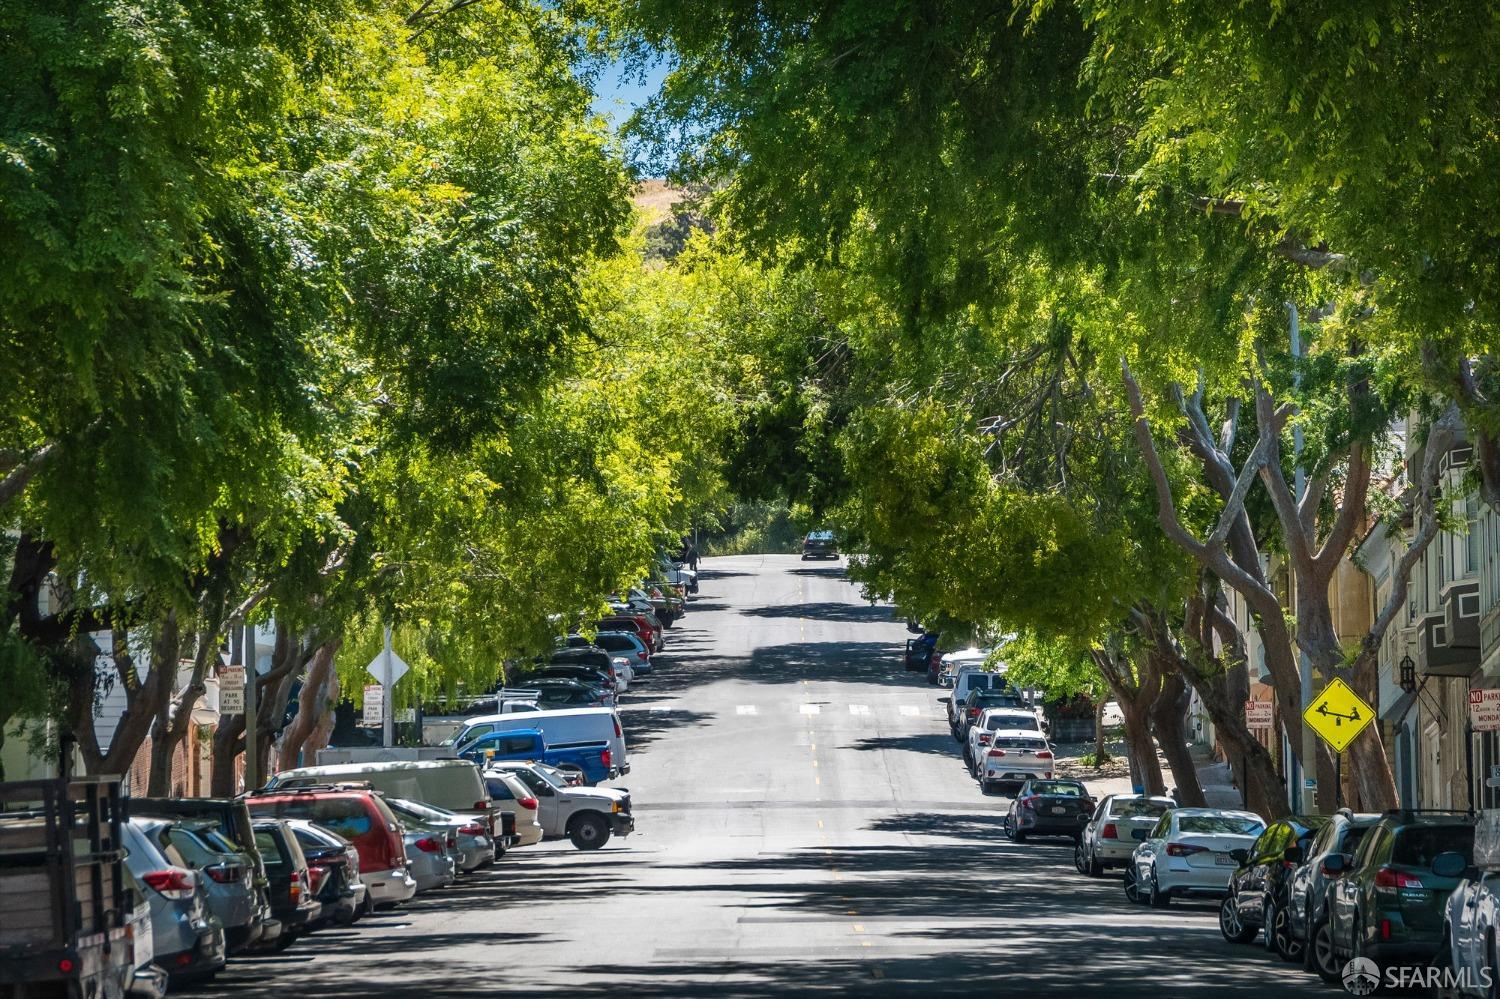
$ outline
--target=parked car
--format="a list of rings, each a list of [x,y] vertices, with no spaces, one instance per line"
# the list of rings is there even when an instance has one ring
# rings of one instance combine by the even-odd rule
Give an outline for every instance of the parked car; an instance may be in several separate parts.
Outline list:
[[[318,788],[291,788],[258,794],[246,799],[253,815],[270,818],[276,817],[308,819],[354,844],[360,858],[360,874],[375,906],[392,905],[408,900],[415,894],[416,884],[407,871],[407,860],[398,822],[381,796],[368,788],[348,787],[322,787]]]
[[[240,798],[165,798],[133,797],[124,800],[130,816],[212,821],[219,833],[252,860],[259,926],[241,946],[248,947],[269,944],[280,932],[280,924],[271,913],[267,891],[268,885],[261,857],[255,845],[252,816],[244,800]],[[231,941],[230,952],[234,952],[237,946]]]
[[[306,933],[322,914],[323,905],[314,895],[309,865],[297,839],[285,821],[276,819],[259,819],[253,824],[257,846],[263,858],[270,887],[269,893],[273,914],[281,921],[283,932],[270,947],[274,950],[284,950],[300,936]]]
[[[957,650],[942,654],[939,658],[941,683],[946,686],[954,686],[960,673],[967,671],[975,671],[984,672],[983,666],[994,648],[984,648],[970,647],[962,650]],[[950,725],[952,722],[952,717],[950,712]]]
[[[986,709],[993,708],[1007,708],[1031,711],[1021,694],[1008,686],[1002,688],[974,687],[963,700],[958,709],[958,735],[961,742],[967,740],[969,731]]]
[[[654,654],[663,648],[663,630],[659,622],[655,620],[653,615],[642,613],[622,613],[601,618],[595,625],[599,631],[627,631],[633,633],[644,642],[648,650]]]
[[[450,833],[448,848],[455,856],[460,871],[467,873],[494,862],[497,852],[501,853],[512,844],[514,840],[497,845],[483,825],[471,817],[409,799],[389,798],[386,802],[403,822],[409,817],[435,828],[446,828]]]
[[[534,686],[545,680],[565,680],[580,683],[599,690],[608,700],[609,706],[613,706],[623,691],[612,665],[607,670],[594,665],[583,664],[556,663],[542,666],[526,676],[526,682]]]
[[[607,741],[553,747],[548,745],[540,729],[511,729],[489,733],[469,742],[460,755],[482,765],[502,761],[536,761],[562,769],[573,769],[583,773],[587,784],[591,785],[610,778],[616,771],[613,765],[612,751]]]
[[[403,825],[403,838],[408,861],[408,869],[417,886],[417,893],[421,894],[454,883],[457,873],[457,864],[454,856],[447,847],[447,829],[408,819]]]
[[[529,683],[537,692],[536,706],[541,710],[552,711],[594,707],[614,707],[615,699],[611,688],[574,679],[557,677],[533,677]],[[500,712],[479,712],[484,713],[504,713]]]
[[[609,778],[630,772],[623,728],[617,711],[605,708],[572,709],[513,716],[498,715],[471,719],[450,741],[457,755],[463,755],[474,741],[493,732],[512,731],[526,729],[540,731],[549,749],[565,749],[606,745],[609,750]]]
[[[131,999],[165,999],[169,985],[167,973],[155,962],[151,907],[145,886],[134,877],[128,865],[122,863],[119,868],[124,886],[127,911],[128,938],[134,947],[132,957],[135,967],[124,993]]]
[[[1136,831],[1133,835],[1145,837],[1134,852],[1126,871],[1126,895],[1133,900],[1149,902],[1153,907],[1167,907],[1173,898],[1187,896],[1221,897],[1227,893],[1229,876],[1238,865],[1231,852],[1237,850],[1247,850],[1265,828],[1265,822],[1254,813],[1210,808],[1175,808],[1167,811],[1150,832]]]
[[[808,533],[803,540],[802,549],[802,560],[832,558],[837,559],[839,555],[838,547],[832,532],[827,530],[816,530]]]
[[[1230,943],[1247,943],[1263,930],[1266,949],[1276,952],[1286,960],[1300,960],[1302,940],[1293,934],[1290,919],[1289,902],[1292,877],[1318,834],[1330,822],[1327,816],[1295,815],[1270,823],[1246,852],[1231,851],[1240,864],[1230,876],[1227,895],[1221,904],[1219,921],[1222,935]]]
[[[653,671],[653,665],[649,649],[635,632],[601,630],[595,636],[594,643],[614,656],[627,658],[636,676],[650,675]]]
[[[1285,909],[1293,935],[1302,941],[1302,958],[1305,966],[1330,982],[1340,980],[1343,962],[1337,962],[1328,933],[1325,905],[1331,876],[1324,871],[1324,862],[1329,856],[1342,855],[1347,867],[1363,838],[1382,819],[1379,813],[1354,814],[1345,808],[1333,814],[1303,852],[1303,862],[1292,871],[1288,891],[1288,903]]]
[[[492,808],[477,765],[461,758],[416,761],[389,761],[337,764],[285,770],[267,782],[267,789],[276,790],[342,781],[362,782],[387,796],[407,798],[473,817],[484,825],[492,837],[501,835],[499,812]],[[516,727],[525,727],[526,720],[545,717],[542,712],[499,716],[521,723]],[[316,816],[298,816],[321,822]],[[343,836],[340,829],[329,827]]]
[[[1005,785],[1018,785],[1031,778],[1047,779],[1053,777],[1054,755],[1046,738],[1034,732],[1019,730],[997,730],[991,734],[990,743],[977,762],[975,775],[983,790],[987,792]]]
[[[1398,810],[1387,812],[1364,838],[1350,866],[1340,854],[1326,858],[1323,869],[1336,877],[1329,886],[1326,904],[1330,943],[1340,963],[1354,957],[1368,958],[1379,965],[1428,963],[1440,948],[1447,897],[1457,887],[1463,870],[1472,860],[1475,819],[1468,814]],[[1436,857],[1446,853],[1458,853],[1465,861],[1456,872],[1438,873],[1432,868]]]
[[[1139,841],[1133,837],[1133,830],[1140,829],[1149,831],[1168,809],[1176,807],[1176,802],[1169,797],[1138,794],[1110,794],[1098,802],[1075,847],[1075,866],[1079,872],[1094,877],[1100,877],[1107,868],[1126,866]]]
[[[287,823],[296,837],[308,863],[312,890],[315,896],[324,907],[320,920],[342,925],[355,923],[372,909],[373,903],[359,874],[359,857],[357,849],[346,840],[318,824],[302,819],[287,819]]]
[[[986,671],[974,665],[955,674],[953,682],[953,692],[947,703],[947,716],[950,727],[957,739],[963,707],[970,692],[977,689],[1007,691],[1010,687],[1002,673]]]
[[[212,821],[139,818],[132,821],[169,857],[180,857],[184,865],[197,873],[205,891],[209,909],[224,928],[226,946],[230,954],[243,950],[258,938],[261,918],[254,881],[254,867],[249,855],[223,836]]]
[[[1500,874],[1490,866],[1496,858],[1491,854],[1484,867],[1468,866],[1462,872],[1463,879],[1449,897],[1445,910],[1443,937],[1447,947],[1435,958],[1436,964],[1445,962],[1456,980],[1458,994],[1490,996],[1500,988],[1500,945],[1496,942],[1500,933]],[[1445,854],[1434,860],[1434,869],[1448,873],[1463,862],[1461,854]]]
[[[490,768],[485,773],[485,781],[493,802],[512,818],[517,846],[531,846],[543,839],[543,830],[538,818],[539,810],[538,798],[518,775]]]
[[[975,724],[969,727],[963,751],[964,758],[972,773],[976,773],[979,761],[989,746],[996,732],[1025,732],[1045,737],[1039,721],[1034,713],[1029,710],[1010,707],[986,708]]]
[[[905,670],[909,672],[914,671],[923,672],[927,671],[936,654],[936,645],[938,638],[937,634],[927,633],[917,638],[908,639],[906,643],[904,661]]]
[[[151,906],[154,961],[166,971],[173,985],[211,980],[226,963],[226,949],[223,927],[209,909],[206,891],[197,876],[174,849],[165,850],[154,843],[147,831],[138,825],[142,820],[134,819],[121,826],[122,840],[127,852],[125,860],[136,880],[144,885]]]
[[[1096,805],[1083,783],[1073,780],[1031,780],[1024,781],[1009,807],[1004,822],[1005,833],[1013,842],[1024,842],[1029,835],[1059,835],[1077,839]]]
[[[635,830],[629,793],[624,789],[570,787],[553,769],[536,764],[502,763],[492,769],[517,775],[536,796],[539,804],[538,815],[545,838],[568,837],[578,850],[591,850],[604,846],[613,835],[626,836]]]

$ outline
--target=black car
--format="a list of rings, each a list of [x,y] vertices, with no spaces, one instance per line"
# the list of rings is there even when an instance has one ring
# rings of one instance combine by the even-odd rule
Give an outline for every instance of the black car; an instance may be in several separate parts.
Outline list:
[[[1015,842],[1022,842],[1030,835],[1044,835],[1078,837],[1091,816],[1096,803],[1082,782],[1071,780],[1045,779],[1028,779],[1022,783],[1010,805],[1004,824],[1006,835]]]
[[[548,679],[572,680],[613,693],[615,689],[615,682],[608,673],[591,666],[560,663],[554,663],[518,679],[519,684],[535,686],[537,681]]]
[[[293,820],[288,823],[302,849],[308,864],[314,897],[322,904],[322,911],[316,921],[316,925],[334,924],[345,925],[354,923],[374,906],[363,887],[355,888],[358,881],[358,852],[349,842],[326,828],[306,820]]]
[[[285,821],[277,819],[268,820],[262,819],[254,823],[255,842],[263,860],[268,880],[268,894],[273,916],[280,920],[283,930],[272,946],[277,951],[284,949],[321,916],[323,905],[313,896],[308,862],[296,838]]]
[[[549,657],[549,666],[577,666],[591,668],[608,675],[613,667],[613,660],[611,655],[603,649],[592,645],[556,649]]]
[[[1264,928],[1266,949],[1276,951],[1289,960],[1300,958],[1300,942],[1292,935],[1287,908],[1292,876],[1317,835],[1329,822],[1328,816],[1298,814],[1269,824],[1248,851],[1230,852],[1241,864],[1230,876],[1227,895],[1221,904],[1220,925],[1222,936],[1231,943],[1247,943]]]
[[[958,720],[954,733],[956,739],[961,742],[965,742],[973,725],[977,722],[985,709],[1000,707],[1011,707],[1024,710],[1030,710],[1021,694],[1012,687],[1005,690],[977,688],[970,691],[960,708],[956,713]]]
[[[802,559],[806,560],[814,558],[838,558],[839,554],[837,544],[831,531],[823,530],[810,532],[804,539],[802,549]]]

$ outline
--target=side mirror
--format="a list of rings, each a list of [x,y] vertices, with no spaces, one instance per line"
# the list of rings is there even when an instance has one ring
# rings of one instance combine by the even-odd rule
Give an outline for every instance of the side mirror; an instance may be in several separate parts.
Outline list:
[[[1324,859],[1321,865],[1321,872],[1325,877],[1334,878],[1341,876],[1348,871],[1348,860],[1343,854],[1331,854]]]
[[[1451,851],[1439,854],[1433,861],[1431,869],[1436,876],[1447,878],[1461,878],[1469,867],[1469,862],[1461,853]]]
[[[1131,830],[1131,835],[1134,840],[1141,841],[1146,841],[1149,837],[1149,830],[1141,828]]]
[[[1229,851],[1231,858],[1241,865],[1245,864],[1249,856],[1248,851],[1243,848],[1236,848]]]
[[[1298,864],[1302,863],[1304,858],[1302,848],[1297,845],[1287,846],[1283,853],[1283,860],[1293,864]]]

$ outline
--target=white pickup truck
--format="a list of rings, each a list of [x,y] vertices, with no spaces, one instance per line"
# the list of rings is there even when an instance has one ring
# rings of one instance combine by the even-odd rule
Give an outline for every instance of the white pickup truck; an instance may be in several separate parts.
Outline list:
[[[569,838],[578,850],[593,850],[604,846],[612,835],[627,836],[634,830],[630,796],[626,789],[617,788],[569,786],[556,770],[540,764],[519,762],[495,763],[490,769],[514,773],[533,791],[538,801],[538,820],[542,827],[544,839]]]

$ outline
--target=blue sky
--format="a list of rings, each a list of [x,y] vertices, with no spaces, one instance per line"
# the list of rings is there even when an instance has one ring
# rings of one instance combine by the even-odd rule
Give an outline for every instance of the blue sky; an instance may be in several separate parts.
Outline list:
[[[610,118],[617,127],[627,118],[632,110],[655,93],[667,71],[666,63],[662,61],[649,68],[643,83],[639,81],[618,62],[603,71],[596,83],[596,94],[592,106],[596,112]]]

